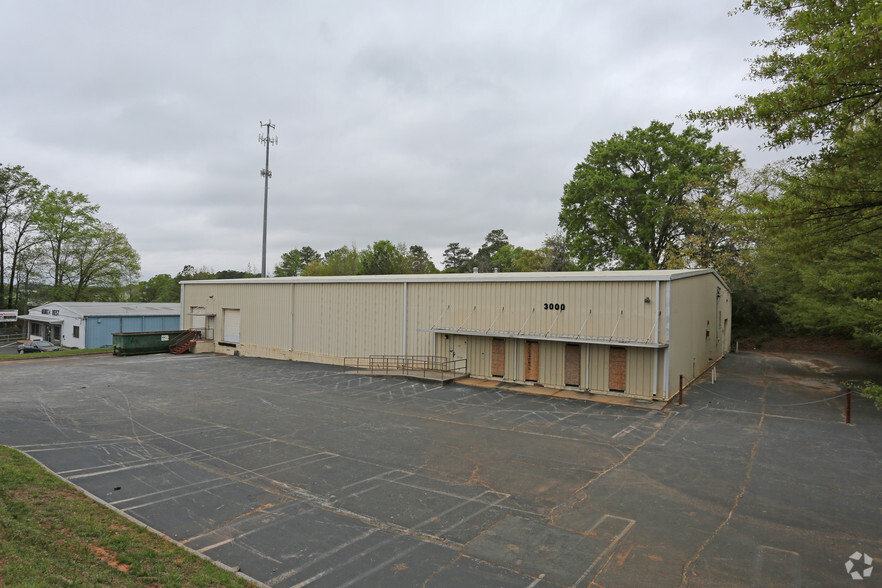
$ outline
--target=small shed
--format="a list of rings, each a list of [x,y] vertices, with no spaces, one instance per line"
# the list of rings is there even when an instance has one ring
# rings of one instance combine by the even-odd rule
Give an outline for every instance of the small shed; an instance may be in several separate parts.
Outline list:
[[[98,348],[113,344],[112,333],[123,333],[153,331],[165,331],[178,329],[180,322],[180,305],[176,303],[126,303],[88,302],[53,302],[30,309],[29,314],[22,317],[26,322],[27,335],[29,339],[46,340],[67,348]]]

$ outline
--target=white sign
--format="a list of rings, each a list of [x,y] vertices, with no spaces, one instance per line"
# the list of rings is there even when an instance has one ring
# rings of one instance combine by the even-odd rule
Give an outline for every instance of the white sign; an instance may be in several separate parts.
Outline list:
[[[161,342],[165,342],[169,341],[169,335],[165,334],[167,335],[161,335]]]
[[[16,322],[18,318],[18,311],[14,309],[12,310],[0,310],[0,323],[11,322]]]

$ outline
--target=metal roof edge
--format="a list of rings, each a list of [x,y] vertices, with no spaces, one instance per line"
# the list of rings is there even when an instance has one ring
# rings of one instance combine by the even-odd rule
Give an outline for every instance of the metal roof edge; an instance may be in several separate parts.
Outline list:
[[[670,279],[674,280],[692,277],[700,275],[713,274],[727,291],[731,292],[730,288],[717,271],[711,268],[707,268],[703,269],[684,270],[684,272],[671,277]]]
[[[590,282],[639,281],[667,281],[686,278],[716,272],[710,269],[678,270],[629,270],[586,272],[521,272],[499,273],[412,274],[331,276],[313,276],[227,279],[213,280],[192,280],[182,281],[180,285],[251,284],[305,284],[328,283],[458,283],[481,282]]]

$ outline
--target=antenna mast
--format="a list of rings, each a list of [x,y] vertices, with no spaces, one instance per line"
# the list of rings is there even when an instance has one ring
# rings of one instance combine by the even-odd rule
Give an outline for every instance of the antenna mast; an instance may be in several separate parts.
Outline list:
[[[269,167],[269,153],[270,145],[278,145],[278,136],[270,137],[270,131],[275,129],[275,125],[270,120],[266,123],[260,122],[261,132],[259,135],[259,142],[266,145],[266,167],[260,171],[265,180],[263,220],[262,262],[261,271],[261,277],[267,277],[266,266],[267,223],[268,193],[268,180],[272,177],[272,173]],[[266,127],[266,137],[263,133],[263,127]]]

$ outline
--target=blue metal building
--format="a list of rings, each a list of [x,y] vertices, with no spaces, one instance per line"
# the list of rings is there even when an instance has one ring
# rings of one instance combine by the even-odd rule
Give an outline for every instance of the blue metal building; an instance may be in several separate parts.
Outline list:
[[[180,328],[180,305],[176,303],[113,303],[91,302],[54,302],[30,309],[29,313],[25,318],[28,338],[47,340],[67,348],[97,348],[112,344],[112,333],[118,333],[175,330]]]

